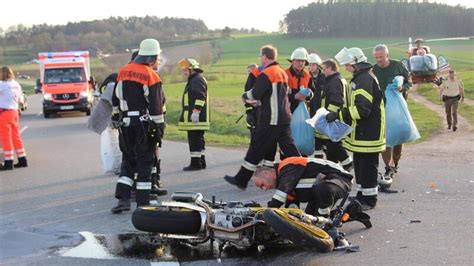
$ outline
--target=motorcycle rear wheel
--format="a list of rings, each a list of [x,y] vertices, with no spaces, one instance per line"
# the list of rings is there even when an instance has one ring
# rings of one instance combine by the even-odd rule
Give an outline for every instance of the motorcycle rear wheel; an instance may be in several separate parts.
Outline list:
[[[189,235],[198,233],[201,227],[201,217],[199,212],[186,209],[182,210],[170,210],[159,207],[142,207],[135,210],[132,215],[132,223],[136,229],[143,231],[150,232],[168,234],[178,234]]]
[[[292,217],[286,212],[276,209],[268,209],[263,212],[263,217],[266,223],[269,225],[283,237],[291,241],[296,245],[307,249],[316,250],[320,252],[328,252],[334,250],[334,241],[324,230],[316,226],[302,222]]]

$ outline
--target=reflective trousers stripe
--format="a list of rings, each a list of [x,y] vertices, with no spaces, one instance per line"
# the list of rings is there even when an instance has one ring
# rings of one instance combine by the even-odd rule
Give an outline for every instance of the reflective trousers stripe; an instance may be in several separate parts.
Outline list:
[[[202,153],[200,152],[190,152],[191,159],[192,158],[201,157]]]
[[[151,190],[152,183],[150,182],[137,182],[136,185],[137,190]]]
[[[322,215],[329,215],[331,210],[331,208],[327,207],[329,208],[320,208],[318,209],[318,213]]]
[[[274,167],[274,162],[272,161],[267,160],[263,160],[262,163],[263,166],[268,167]]]
[[[257,165],[255,165],[246,161],[245,160],[242,164],[242,168],[243,167],[250,171],[256,171],[257,167]]]
[[[132,187],[133,185],[134,180],[129,177],[125,176],[120,176],[117,182]]]
[[[378,187],[373,187],[375,188],[364,188],[360,189],[362,190],[362,195],[367,196],[373,196],[378,194]]]

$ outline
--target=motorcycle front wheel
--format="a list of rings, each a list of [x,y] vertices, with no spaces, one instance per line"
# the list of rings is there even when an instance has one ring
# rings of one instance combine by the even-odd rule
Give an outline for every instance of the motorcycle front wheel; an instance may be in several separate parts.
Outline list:
[[[200,212],[186,209],[178,210],[171,210],[161,207],[140,207],[135,210],[132,215],[132,223],[136,229],[148,232],[168,234],[180,234],[187,235],[199,233],[201,226],[201,217]]]
[[[290,214],[279,209],[266,209],[263,214],[264,221],[283,237],[291,241],[296,245],[307,249],[316,250],[320,252],[328,252],[334,250],[334,240],[324,230],[311,224],[305,223],[291,216]]]

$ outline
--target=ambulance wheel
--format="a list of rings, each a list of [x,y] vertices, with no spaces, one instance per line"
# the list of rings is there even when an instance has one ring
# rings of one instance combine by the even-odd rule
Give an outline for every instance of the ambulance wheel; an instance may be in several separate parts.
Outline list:
[[[45,111],[43,111],[44,118],[49,118],[50,117],[50,113]]]
[[[320,252],[328,252],[334,250],[334,242],[330,235],[327,232],[320,228],[311,224],[305,223],[301,221],[297,218],[279,209],[268,209],[264,211],[263,216],[264,221],[283,237],[291,241],[296,245],[306,249],[316,250]]]
[[[136,229],[143,231],[150,232],[168,234],[195,234],[199,232],[201,227],[201,216],[199,212],[187,209],[177,210],[169,210],[168,208],[160,207],[153,207],[140,207],[135,210],[132,215],[132,223]]]

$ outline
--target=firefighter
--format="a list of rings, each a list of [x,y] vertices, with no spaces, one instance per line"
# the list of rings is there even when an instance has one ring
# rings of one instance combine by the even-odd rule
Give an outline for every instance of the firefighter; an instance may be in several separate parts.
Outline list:
[[[291,114],[296,109],[300,101],[309,101],[313,96],[312,92],[314,89],[312,85],[311,78],[310,74],[305,70],[305,66],[309,64],[308,59],[308,54],[305,48],[301,47],[295,49],[288,60],[292,65],[287,69],[285,71],[288,77],[288,87],[290,91],[289,97]]]
[[[325,78],[325,84],[322,96],[322,107],[323,107],[332,112],[338,112],[348,100],[346,100],[348,96],[348,82],[340,75],[337,63],[331,59],[327,59],[322,64],[322,68]],[[335,142],[331,141],[328,137],[323,134],[316,132],[317,141],[322,142],[326,149],[326,158],[331,161],[336,163],[340,162],[343,168],[347,171],[351,171],[353,167],[352,159],[347,152],[342,146],[342,141]]]
[[[324,216],[328,216],[332,208],[337,201],[347,196],[351,189],[353,176],[337,164],[327,160],[317,158],[289,157],[280,162],[276,168],[258,168],[254,175],[253,180],[256,186],[266,190],[276,188],[272,200],[267,203],[268,207],[277,208],[288,202],[309,202],[306,209],[306,213],[313,215]]]
[[[167,190],[163,188],[163,184],[160,180],[161,167],[160,169],[161,161],[159,154],[159,150],[161,147],[161,142],[157,144],[155,153],[154,164],[152,171],[151,177],[152,181],[152,185],[151,194],[155,194],[158,196],[167,195]],[[101,95],[101,99],[112,105],[112,96],[115,85],[117,82],[117,73],[112,73],[104,80],[100,87]],[[119,146],[122,152],[125,152],[125,149],[123,137],[119,130]],[[132,53],[132,57],[130,63],[132,63],[135,58],[138,54],[138,50]],[[119,125],[112,123],[112,128],[117,128]],[[133,193],[136,189],[135,181],[132,192]],[[120,169],[115,173],[120,176]],[[163,106],[163,113],[165,114],[165,106]]]
[[[0,142],[3,146],[4,165],[0,165],[0,171],[7,170],[12,170],[15,168],[26,167],[28,166],[27,161],[26,154],[19,130],[19,111],[18,103],[22,93],[22,89],[19,83],[14,80],[15,76],[11,68],[5,66],[1,68],[0,87]],[[16,153],[18,160],[18,164],[13,164],[14,154]]]
[[[313,117],[318,109],[321,108],[322,94],[324,88],[324,84],[325,80],[324,73],[322,73],[321,68],[322,61],[320,57],[315,53],[311,53],[308,57],[309,67],[309,73],[310,73],[313,92],[313,96],[309,103],[309,112],[311,117]],[[323,141],[317,136],[315,131],[315,150],[311,157],[320,158],[324,157],[323,145]]]
[[[330,112],[326,117],[327,121],[331,122],[338,119],[352,126],[353,130],[349,136],[344,140],[343,145],[346,149],[353,152],[354,170],[356,180],[357,192],[356,199],[361,202],[365,211],[376,206],[378,190],[377,183],[377,179],[379,159],[379,153],[385,151],[385,115],[383,95],[376,78],[371,71],[372,65],[367,62],[367,58],[360,48],[354,47],[352,48],[343,48],[335,57],[339,64],[344,65],[346,70],[352,73],[350,100],[344,107],[335,112]]]
[[[210,129],[210,121],[209,102],[207,82],[205,78],[200,74],[204,72],[200,67],[198,62],[194,59],[188,58],[183,58],[178,63],[181,68],[182,68],[183,74],[187,79],[187,83],[184,89],[182,100],[182,112],[179,118],[178,127],[179,130],[187,131],[188,141],[191,159],[190,165],[183,168],[183,171],[191,171],[205,169],[207,165],[205,157],[205,143],[204,132]]]
[[[288,98],[288,87],[287,82],[288,78],[284,70],[281,68],[276,60],[277,56],[277,49],[269,44],[260,48],[260,53],[261,63],[264,69],[257,77],[254,88],[249,90],[242,95],[242,100],[252,102],[259,106],[256,131],[252,139],[243,163],[240,168],[239,172],[234,176],[225,175],[224,179],[229,183],[236,186],[242,190],[246,189],[248,182],[257,168],[257,164],[264,158],[264,154],[274,147],[278,143],[283,155],[287,157],[300,155],[291,136],[290,126],[291,113]]]
[[[257,115],[259,107],[254,104],[252,105],[251,103],[245,102],[246,116],[247,127],[250,131],[250,138],[254,138],[253,137],[256,131],[257,119]],[[260,72],[264,70],[263,66],[257,66],[255,63],[253,68],[249,68],[253,65],[249,65],[248,69],[249,74],[244,88],[244,93],[254,88],[256,80]],[[274,159],[276,154],[277,148],[277,143],[275,143],[273,147],[267,150],[261,163],[263,166],[270,167],[274,167]]]
[[[385,93],[387,87],[393,80],[397,76],[402,76],[404,79],[402,86],[396,89],[402,94],[404,99],[406,100],[411,85],[410,80],[410,75],[407,69],[400,61],[391,59],[389,57],[389,52],[388,47],[384,44],[379,44],[373,48],[373,55],[376,62],[373,68],[373,72],[379,82],[381,90]],[[387,188],[391,186],[393,180],[392,179],[394,175],[398,170],[398,165],[402,155],[403,144],[392,147],[386,147],[386,150],[382,152],[382,158],[385,164],[385,174],[379,174],[378,183],[383,188]],[[398,110],[386,110],[389,112],[401,112]],[[424,51],[424,49],[419,49],[419,51]]]
[[[113,120],[121,124],[119,129],[123,138],[124,151],[120,176],[117,182],[115,196],[118,200],[118,204],[111,211],[115,213],[130,210],[130,203],[131,189],[133,185],[135,171],[139,172],[136,183],[136,198],[137,206],[149,205],[151,187],[152,189],[151,176],[157,143],[161,142],[165,125],[163,110],[164,98],[160,76],[154,71],[159,67],[161,49],[158,41],[154,39],[145,39],[140,44],[140,48],[137,56],[132,63],[125,65],[119,72],[112,100],[113,104]]]

